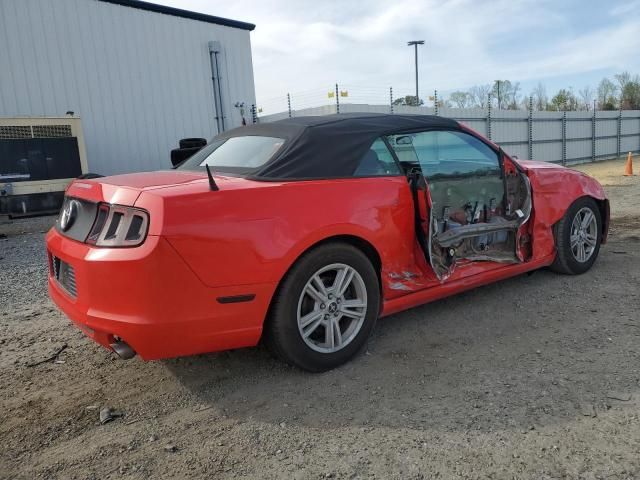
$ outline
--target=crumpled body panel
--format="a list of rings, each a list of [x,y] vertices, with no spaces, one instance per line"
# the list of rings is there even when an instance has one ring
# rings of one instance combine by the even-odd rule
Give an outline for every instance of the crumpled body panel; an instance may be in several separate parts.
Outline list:
[[[589,196],[602,201],[606,204],[606,215],[603,215],[603,242],[606,241],[606,234],[608,230],[608,201],[603,188],[596,180],[580,172],[554,164],[544,162],[517,160],[518,164],[524,169],[530,179],[533,195],[533,258],[539,258],[555,253],[555,246],[553,234],[553,227],[563,216],[570,205],[580,197]]]

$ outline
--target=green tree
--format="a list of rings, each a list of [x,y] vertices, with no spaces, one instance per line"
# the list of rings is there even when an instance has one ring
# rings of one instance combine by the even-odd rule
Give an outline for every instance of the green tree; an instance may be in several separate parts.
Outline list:
[[[640,79],[637,75],[633,80],[628,81],[625,85],[622,91],[621,100],[621,109],[635,110],[640,109]]]
[[[419,102],[416,102],[416,96],[414,95],[406,95],[406,96],[398,98],[393,101],[393,105],[415,106],[419,106],[424,105],[424,101],[421,99],[419,99]]]
[[[578,100],[575,95],[571,89],[560,89],[552,98],[548,106],[548,110],[557,111],[561,111],[565,110],[570,111],[574,111],[578,109]]]

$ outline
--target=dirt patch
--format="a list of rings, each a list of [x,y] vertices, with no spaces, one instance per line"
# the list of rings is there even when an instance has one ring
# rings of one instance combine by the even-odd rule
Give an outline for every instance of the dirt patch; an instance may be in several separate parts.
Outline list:
[[[598,179],[605,188],[610,197],[612,217],[633,216],[638,216],[640,195],[639,191],[640,189],[640,157],[636,156],[634,160],[635,171],[636,175],[632,176],[624,176],[624,167],[626,162],[626,158],[579,165],[574,168]]]
[[[633,194],[620,196],[621,187],[606,186],[611,197],[613,219],[610,239],[591,272],[573,278],[543,270],[482,288],[380,320],[365,352],[344,367],[316,376],[280,364],[260,348],[158,362],[120,361],[87,339],[56,310],[46,296],[46,265],[42,232],[54,219],[23,220],[12,225],[7,238],[0,240],[0,334],[0,478],[132,478],[502,478],[637,478],[640,474],[640,317],[640,253],[637,208],[640,189],[623,187]],[[101,425],[100,410],[107,406],[124,414]],[[51,357],[45,364],[27,366]]]

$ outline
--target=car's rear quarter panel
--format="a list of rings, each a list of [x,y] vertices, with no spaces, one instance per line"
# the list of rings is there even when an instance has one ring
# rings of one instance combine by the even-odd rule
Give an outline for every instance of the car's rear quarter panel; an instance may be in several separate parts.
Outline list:
[[[228,285],[248,285],[262,283],[279,283],[288,270],[305,251],[317,243],[335,236],[350,235],[369,242],[380,255],[382,267],[382,284],[384,296],[389,298],[402,294],[402,290],[393,288],[395,273],[416,271],[413,204],[406,177],[386,177],[277,183],[261,182],[251,188],[225,189],[223,183],[219,192],[186,193],[182,196],[159,191],[142,194],[136,206],[152,208],[155,212],[161,206],[163,227],[160,234],[165,237],[205,285],[212,287]]]

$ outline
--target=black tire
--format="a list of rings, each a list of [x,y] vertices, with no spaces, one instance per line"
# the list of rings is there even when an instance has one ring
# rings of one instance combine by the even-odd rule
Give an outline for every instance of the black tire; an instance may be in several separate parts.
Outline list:
[[[379,313],[380,293],[378,277],[372,264],[363,252],[349,244],[336,242],[320,246],[302,256],[286,275],[274,297],[265,328],[265,344],[279,358],[290,364],[311,372],[320,372],[332,369],[346,362],[358,353],[365,344],[375,324]],[[356,270],[364,284],[366,289],[367,305],[363,323],[351,341],[338,351],[330,353],[314,351],[303,339],[298,326],[298,305],[304,288],[313,275],[324,267],[335,264],[344,264]]]
[[[180,149],[197,147],[201,148],[207,145],[207,140],[203,138],[185,138],[180,140],[179,141],[179,145]]]
[[[95,173],[85,173],[87,174],[83,174],[77,177],[79,179],[92,179],[105,177],[103,175]]]
[[[581,274],[589,270],[595,262],[598,255],[602,238],[602,220],[599,208],[595,200],[589,197],[582,197],[574,202],[565,213],[564,217],[560,220],[556,226],[555,235],[557,254],[554,262],[551,267],[552,270],[558,273],[573,275]],[[595,245],[592,252],[586,261],[578,261],[571,248],[571,236],[572,224],[575,218],[583,209],[589,209],[595,217],[596,225],[596,238]]]

